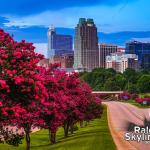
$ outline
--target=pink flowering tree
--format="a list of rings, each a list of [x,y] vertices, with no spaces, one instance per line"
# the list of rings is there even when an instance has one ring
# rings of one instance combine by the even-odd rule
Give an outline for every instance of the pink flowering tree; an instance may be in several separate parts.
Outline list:
[[[5,107],[7,106],[3,104],[1,100],[0,102],[0,143],[4,143],[5,142],[11,145],[17,146],[22,143],[22,140],[24,136],[24,134],[17,134],[10,130],[7,129],[9,128],[4,126],[8,125],[8,119],[12,119],[16,112],[14,110],[16,106],[15,107],[13,106]],[[1,99],[5,99],[6,97],[6,93],[9,92],[9,88],[8,85],[7,85],[5,80],[0,80],[0,87],[1,95],[0,93]]]
[[[73,125],[78,122],[85,120],[89,120],[94,118],[99,115],[100,115],[99,107],[98,107],[101,103],[101,101],[96,100],[94,96],[92,95],[91,90],[88,85],[83,82],[80,81],[78,74],[75,73],[71,74],[66,74],[66,72],[60,71],[55,64],[49,67],[51,68],[47,69],[41,68],[41,75],[42,73],[45,78],[45,82],[44,82],[46,89],[47,87],[48,98],[43,102],[43,106],[41,110],[41,118],[43,118],[44,122],[43,127],[49,130],[49,136],[51,144],[56,142],[56,132],[58,128],[59,127],[63,125],[64,129],[64,136],[67,137],[68,135],[69,128],[70,128],[72,133],[73,133]]]
[[[66,73],[62,72],[57,69],[57,65],[51,65],[49,69],[45,69],[43,68],[41,72],[45,78],[45,80],[44,84],[47,89],[48,97],[42,104],[41,113],[40,117],[44,120],[44,124],[41,127],[45,128],[49,130],[49,137],[50,141],[52,144],[56,142],[56,132],[58,128],[58,127],[62,126],[63,122],[63,121],[65,118],[64,110],[66,109],[65,102],[67,100],[65,94],[64,95],[65,88],[64,86]]]
[[[92,95],[90,99],[89,100],[88,106],[86,108],[85,119],[88,123],[91,119],[92,120],[96,118],[100,118],[102,114],[102,112],[103,108],[102,110],[101,99],[100,98],[93,95]]]
[[[66,117],[64,121],[63,128],[64,126],[64,136],[67,137],[68,135],[69,128],[71,129],[71,133],[73,133],[73,125],[77,123],[78,122],[82,122],[87,119],[87,114],[88,108],[91,102],[92,94],[92,92],[89,86],[85,83],[80,81],[79,76],[77,73],[72,73],[74,74],[68,75],[68,76],[65,83],[66,89],[67,89],[65,93],[68,97],[68,100],[66,104],[65,117]]]
[[[39,106],[41,102],[45,100],[47,96],[47,92],[45,87],[43,83],[44,79],[38,72],[38,70],[37,63],[44,57],[41,55],[37,54],[34,52],[34,48],[31,43],[28,43],[24,41],[19,42],[15,42],[10,35],[6,33],[2,30],[0,30],[0,84],[1,88],[0,101],[2,104],[5,111],[2,113],[5,113],[9,119],[9,120],[5,122],[6,126],[8,122],[8,125],[17,127],[21,129],[25,132],[27,146],[26,149],[29,150],[30,148],[30,133],[33,128],[42,122],[43,121],[39,119],[39,114],[40,108]],[[15,113],[16,110],[11,112],[15,115],[11,115],[10,116],[9,109],[14,108],[17,106],[19,113]],[[4,92],[3,88],[7,89]],[[8,110],[6,109],[4,108],[8,108]]]

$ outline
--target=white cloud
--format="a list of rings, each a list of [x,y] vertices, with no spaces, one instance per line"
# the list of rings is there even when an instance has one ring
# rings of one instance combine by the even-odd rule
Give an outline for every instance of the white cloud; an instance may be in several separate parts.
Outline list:
[[[40,26],[44,26],[48,27],[52,24],[57,27],[62,27],[73,28],[75,27],[77,23],[79,18],[82,17],[89,18],[87,17],[93,18],[97,26],[99,31],[108,32],[124,31],[131,30],[150,30],[149,26],[150,22],[149,20],[150,16],[148,12],[149,12],[149,7],[145,7],[145,3],[143,3],[143,0],[138,0],[138,1],[129,5],[125,5],[123,4],[112,7],[106,6],[81,7],[67,8],[57,11],[46,11],[39,14],[23,17],[18,17],[9,15],[5,16],[10,21],[4,25],[8,26],[18,26],[20,27],[37,25]],[[139,5],[140,7],[143,11],[139,11]],[[144,0],[148,2],[150,1],[148,0]],[[145,19],[142,18],[147,18]]]
[[[79,18],[83,17],[88,18],[94,18],[95,21],[97,25],[102,27],[105,28],[109,28],[108,24],[110,25],[112,19],[112,15],[106,15],[112,11],[115,12],[117,9],[117,7],[113,8],[109,7],[96,6],[98,7],[88,7],[80,8],[82,7],[69,8],[63,9],[59,11],[47,11],[39,14],[23,17],[18,17],[9,15],[5,16],[10,21],[4,25],[9,27],[12,26],[17,26],[21,27],[38,25],[39,26],[45,26],[47,27],[51,25],[52,23],[54,26],[61,27],[73,28],[75,27],[77,23]]]

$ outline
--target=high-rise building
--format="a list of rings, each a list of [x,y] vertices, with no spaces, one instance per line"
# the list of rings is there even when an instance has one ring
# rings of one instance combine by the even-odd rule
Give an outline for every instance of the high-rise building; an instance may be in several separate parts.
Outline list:
[[[88,71],[92,71],[92,69],[99,67],[98,58],[98,42],[97,29],[95,24],[94,23],[93,19],[87,19],[87,20],[84,18],[80,18],[78,23],[75,29],[75,39],[74,46],[75,44],[74,53],[74,67],[75,69],[83,71],[83,70]]]
[[[138,62],[138,56],[135,54],[126,54],[119,52],[115,53],[113,53],[109,56],[106,56],[106,68],[112,68],[118,72],[119,72],[123,73],[127,68],[131,68],[135,70],[138,70],[139,69]]]
[[[56,54],[56,56],[60,56],[64,54],[73,54],[73,43],[72,36],[70,35],[65,35],[57,34],[54,27],[50,27],[48,30],[48,58],[51,58],[55,56]]]
[[[134,54],[138,55],[139,65],[141,69],[150,69],[150,41],[142,41],[138,40],[138,41],[136,40],[132,40],[134,41],[130,41],[126,43],[126,46],[125,53],[130,54]]]
[[[117,45],[111,44],[99,44],[99,65],[101,68],[105,68],[106,66],[106,56],[111,54],[112,53],[116,53],[117,51]]]

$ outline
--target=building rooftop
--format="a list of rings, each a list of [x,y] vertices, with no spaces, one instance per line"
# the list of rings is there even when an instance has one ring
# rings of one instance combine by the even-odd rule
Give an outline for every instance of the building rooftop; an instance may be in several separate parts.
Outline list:
[[[87,23],[94,23],[94,20],[90,18],[88,18],[87,21]]]
[[[118,46],[116,44],[106,43],[100,43],[97,45],[108,46]]]
[[[127,43],[150,43],[150,38],[132,38],[131,40],[127,41]]]
[[[86,19],[84,18],[80,18],[79,20],[79,24],[82,24],[86,22]]]
[[[80,18],[79,21],[79,25],[81,25],[85,23],[90,24],[94,24],[94,20],[91,18],[85,19],[87,18]]]
[[[50,31],[55,31],[55,27],[52,25],[50,25],[49,28]]]
[[[138,56],[135,54],[126,54],[122,52],[119,52],[115,53],[111,53],[111,55],[107,56],[106,55],[106,60],[109,61],[121,61],[123,59],[130,59],[128,58],[138,59]]]

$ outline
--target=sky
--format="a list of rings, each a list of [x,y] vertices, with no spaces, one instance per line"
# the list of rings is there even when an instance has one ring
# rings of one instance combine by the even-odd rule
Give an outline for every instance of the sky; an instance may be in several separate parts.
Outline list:
[[[99,31],[107,32],[130,31],[150,31],[150,14],[149,12],[150,0],[11,0],[13,1],[7,0],[1,0],[0,9],[0,26],[7,28],[16,27],[21,28],[25,28],[33,26],[42,26],[47,27],[53,24],[53,25],[57,27],[74,28],[76,25],[80,17],[90,18],[94,18],[94,19]]]
[[[149,12],[150,0],[0,0],[0,28],[2,28],[11,34],[13,34],[15,39],[18,40],[24,39],[35,43],[42,42],[46,42],[47,38],[46,34],[48,27],[52,25],[58,28],[60,32],[64,34],[69,33],[74,34],[73,30],[78,22],[79,18],[83,17],[86,18],[93,18],[96,25],[98,29],[98,32],[102,32],[106,35],[101,35],[100,40],[104,41],[114,42],[118,43],[122,45],[125,40],[129,39],[129,37],[143,38],[144,37],[150,37],[150,14]],[[123,32],[122,36],[118,36],[123,41],[118,42],[119,38],[115,39],[113,33],[118,33]],[[129,34],[132,36],[129,36],[127,31],[134,32],[140,32],[136,34]],[[143,36],[137,36],[140,34]],[[102,37],[106,37],[106,41],[104,38]],[[126,36],[124,32],[125,32],[126,30]]]

